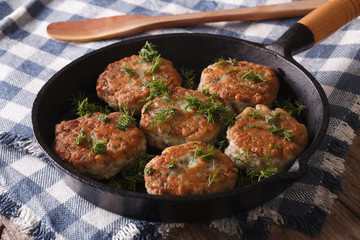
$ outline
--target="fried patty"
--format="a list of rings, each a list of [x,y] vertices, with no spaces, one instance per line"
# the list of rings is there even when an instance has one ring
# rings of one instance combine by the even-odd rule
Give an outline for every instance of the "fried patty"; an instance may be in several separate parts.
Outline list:
[[[234,188],[238,177],[238,169],[234,167],[234,163],[224,154],[220,151],[211,147],[203,142],[190,142],[166,148],[161,155],[154,158],[146,165],[144,173],[145,185],[146,189],[149,194],[162,195],[192,195],[219,192],[228,190]]]
[[[276,167],[279,171],[287,171],[299,154],[304,150],[307,145],[307,131],[305,126],[292,117],[285,110],[278,108],[271,110],[267,106],[258,104],[255,108],[248,107],[240,114],[236,117],[235,124],[227,130],[227,138],[229,142],[229,146],[225,149],[225,153],[233,160],[238,167],[244,170],[250,168],[251,170],[260,171],[268,168],[271,164]]]
[[[65,162],[80,172],[93,178],[98,179],[108,179],[117,174],[120,170],[131,162],[135,160],[135,154],[145,153],[146,149],[146,139],[144,133],[138,128],[134,124],[130,123],[124,130],[120,130],[117,126],[118,121],[123,115],[117,111],[106,116],[101,113],[94,113],[90,116],[84,116],[73,120],[63,121],[55,126],[55,138],[53,147],[56,154]]]
[[[160,96],[149,102],[143,108],[140,123],[140,127],[145,133],[150,145],[159,149],[163,149],[167,147],[180,144],[191,141],[202,141],[211,144],[215,144],[220,130],[220,119],[222,112],[216,113],[216,107],[223,109],[227,108],[219,100],[209,95],[197,90],[190,90],[178,87],[168,96]],[[210,114],[212,110],[215,114]],[[232,110],[228,108],[229,112]]]
[[[150,94],[150,89],[146,86],[146,83],[155,79],[162,81],[167,84],[170,90],[177,86],[181,86],[181,78],[179,74],[173,66],[172,62],[161,57],[161,63],[158,69],[151,73],[152,62],[142,61],[137,54],[132,56],[126,57],[108,65],[104,72],[101,74],[97,80],[97,84],[96,88],[98,96],[107,103],[115,110],[120,110],[126,103],[130,111],[135,111],[135,115],[140,115],[141,108],[142,108]]]
[[[199,90],[208,89],[210,93],[215,93],[219,94],[226,104],[232,107],[235,112],[239,113],[247,107],[253,107],[257,104],[262,104],[270,106],[277,97],[279,86],[279,82],[275,72],[269,67],[256,64],[244,61],[238,61],[231,59],[227,60],[221,60],[209,66],[203,70],[198,88]]]

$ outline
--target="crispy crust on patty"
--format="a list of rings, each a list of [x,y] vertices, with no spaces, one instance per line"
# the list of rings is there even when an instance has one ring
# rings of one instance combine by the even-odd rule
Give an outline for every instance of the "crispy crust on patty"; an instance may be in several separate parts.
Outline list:
[[[146,82],[153,80],[154,75],[157,79],[165,81],[163,83],[169,83],[169,88],[170,90],[177,86],[181,86],[181,78],[179,74],[173,66],[172,62],[161,57],[161,64],[158,70],[156,70],[153,74],[149,74],[152,63],[140,60],[138,55],[132,55],[132,56],[124,58],[108,65],[103,73],[98,77],[96,90],[99,97],[101,99],[108,103],[114,110],[118,110],[126,104],[128,105],[129,110],[134,110],[136,115],[140,115],[141,109],[150,93],[149,89],[145,86]]]
[[[200,157],[209,150],[209,145],[202,142],[189,142],[184,144],[166,148],[161,155],[154,158],[146,165],[144,177],[145,181],[145,186],[149,194],[164,195],[192,195],[218,192],[228,190],[234,188],[238,177],[238,169],[234,167],[233,162],[224,154],[220,150],[212,149],[212,157]]]
[[[255,108],[248,107],[240,114],[236,118],[235,124],[227,130],[227,138],[229,142],[229,146],[225,149],[225,153],[234,161],[237,166],[244,170],[248,167],[256,171],[265,170],[269,165],[268,159],[280,171],[287,171],[299,154],[304,150],[307,145],[307,131],[305,126],[290,116],[287,112],[282,109],[278,108],[274,110],[270,110],[267,106],[258,104]]]
[[[184,98],[189,97],[193,97],[202,102],[207,103],[211,100],[208,95],[196,90],[190,90],[178,87],[167,97],[160,96],[151,101],[144,106],[142,112],[142,116],[140,122],[140,127],[145,133],[149,144],[159,149],[163,149],[167,147],[180,144],[191,141],[202,141],[211,144],[215,144],[220,128],[219,119],[215,119],[215,121],[208,120],[202,113],[198,113],[196,107],[188,107],[188,102]],[[162,119],[161,114],[167,115]],[[213,100],[218,103],[222,103],[218,100]]]
[[[98,179],[108,179],[116,174],[125,166],[135,160],[135,153],[145,153],[146,149],[146,140],[142,131],[131,123],[124,132],[116,127],[117,120],[122,116],[120,112],[115,112],[108,115],[108,120],[102,122],[99,117],[103,115],[102,113],[95,113],[88,117],[84,116],[73,120],[63,121],[55,126],[55,138],[53,146],[55,153],[65,162],[80,172],[93,178]],[[90,150],[95,143],[106,139],[106,150],[105,154],[97,154]],[[83,135],[85,140],[79,141],[78,135]]]
[[[247,107],[253,107],[257,104],[262,104],[270,106],[276,98],[279,90],[279,82],[275,72],[270,67],[256,64],[250,62],[233,60],[229,59],[230,60],[223,60],[208,66],[202,72],[200,83],[198,88],[199,90],[208,89],[210,93],[215,93],[219,94],[226,104],[234,109],[235,112],[239,113]]]

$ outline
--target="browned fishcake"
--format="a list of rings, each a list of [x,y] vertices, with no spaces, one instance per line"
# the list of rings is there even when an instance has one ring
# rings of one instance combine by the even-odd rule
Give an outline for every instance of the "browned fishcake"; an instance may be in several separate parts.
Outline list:
[[[249,167],[256,171],[264,170],[270,166],[269,160],[279,171],[286,171],[291,166],[298,155],[304,150],[307,145],[307,131],[305,126],[294,119],[287,112],[282,109],[278,108],[274,110],[270,110],[267,106],[258,104],[255,108],[249,107],[236,117],[235,124],[227,130],[227,138],[229,142],[229,146],[225,149],[225,153],[234,161],[237,166],[244,170]]]
[[[218,192],[228,190],[234,188],[238,177],[238,169],[234,167],[233,162],[224,154],[220,151],[211,147],[203,142],[189,142],[187,143],[166,148],[161,155],[154,158],[146,165],[144,174],[146,191],[150,194],[161,195],[192,195]]]
[[[135,154],[145,153],[146,149],[146,140],[142,131],[133,124],[131,122],[126,129],[120,130],[117,126],[118,119],[124,115],[118,112],[110,113],[105,120],[103,113],[94,113],[90,116],[84,116],[73,120],[63,121],[55,126],[55,138],[53,147],[56,154],[65,162],[80,172],[93,178],[98,179],[108,179],[116,174],[125,166],[135,160]]]
[[[220,60],[216,63],[210,65],[202,71],[200,83],[198,88],[199,90],[208,89],[210,93],[215,93],[219,94],[226,104],[234,109],[235,112],[239,113],[247,107],[253,107],[257,104],[262,104],[270,106],[276,98],[279,90],[279,82],[275,72],[270,67],[256,64],[244,61],[237,61],[233,59],[227,60]]]
[[[150,145],[163,150],[166,147],[180,144],[191,141],[202,141],[211,144],[215,144],[218,135],[220,130],[219,116],[214,116],[213,120],[206,118],[204,114],[198,112],[198,106],[207,106],[207,104],[223,104],[218,100],[209,95],[197,90],[190,90],[178,87],[168,96],[160,96],[144,105],[140,122],[140,127],[145,133]]]
[[[173,66],[172,62],[161,57],[161,63],[158,69],[151,73],[150,70],[152,66],[152,62],[142,61],[137,54],[124,58],[108,65],[104,72],[98,77],[96,90],[99,97],[101,99],[108,103],[115,111],[127,104],[129,110],[134,110],[136,115],[140,115],[141,108],[145,104],[145,100],[150,94],[149,88],[145,86],[146,82],[152,81],[154,78],[167,84],[170,90],[177,86],[181,86],[181,78],[179,74]]]

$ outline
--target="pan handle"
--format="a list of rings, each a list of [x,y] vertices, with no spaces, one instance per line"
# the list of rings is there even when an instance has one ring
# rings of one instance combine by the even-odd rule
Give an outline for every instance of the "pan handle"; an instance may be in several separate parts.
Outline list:
[[[286,31],[278,40],[265,47],[276,52],[283,56],[288,57],[308,49],[319,43],[354,19],[360,15],[360,0],[331,0],[309,13]]]

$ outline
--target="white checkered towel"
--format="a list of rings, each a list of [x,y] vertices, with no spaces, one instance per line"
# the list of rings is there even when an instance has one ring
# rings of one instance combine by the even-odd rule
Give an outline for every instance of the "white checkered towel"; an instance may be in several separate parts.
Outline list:
[[[64,0],[10,0],[0,2],[0,214],[9,218],[23,230],[38,239],[161,239],[172,225],[133,220],[111,213],[93,205],[74,193],[64,182],[36,145],[32,131],[31,108],[36,95],[45,82],[66,64],[87,53],[123,39],[84,43],[72,43],[60,42],[49,38],[46,32],[47,25],[52,22],[101,17],[125,14],[135,14],[154,15],[183,13],[279,3],[275,0],[195,0],[191,1],[175,0]],[[332,202],[339,190],[345,152],[354,137],[354,131],[359,128],[360,98],[360,19],[356,20],[317,46],[294,57],[321,83],[330,101],[331,116],[329,130],[320,147],[310,159],[307,177],[293,185],[278,197],[260,207],[234,217],[203,223],[231,234],[238,234],[247,239],[266,239],[268,235],[267,227],[274,223],[283,225],[313,235],[320,231]],[[290,19],[244,22],[213,23],[147,32],[141,35],[175,32],[201,32],[225,35],[261,43],[271,43],[299,19]]]

